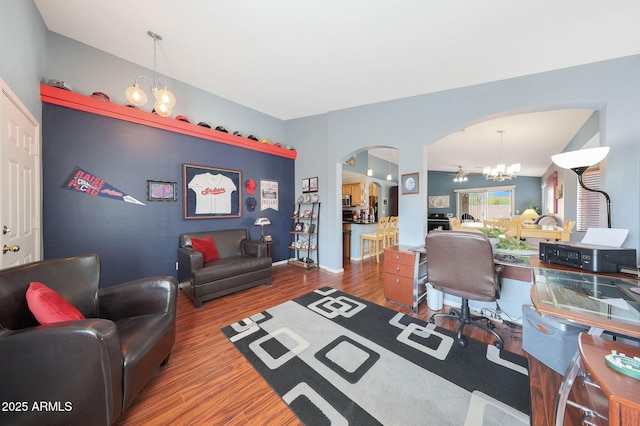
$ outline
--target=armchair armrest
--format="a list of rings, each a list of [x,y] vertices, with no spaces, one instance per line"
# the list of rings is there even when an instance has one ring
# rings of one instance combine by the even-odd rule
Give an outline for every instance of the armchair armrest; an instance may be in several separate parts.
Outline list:
[[[244,254],[256,257],[267,257],[267,244],[263,242],[256,240],[242,240],[242,248]]]
[[[162,313],[176,314],[177,284],[175,278],[166,276],[142,279],[98,290],[98,304],[100,316],[116,321],[120,319],[143,315]]]
[[[180,247],[177,249],[178,259],[178,279],[180,283],[189,282],[194,272],[203,268],[204,264],[203,255],[199,252],[190,247]]]
[[[0,412],[0,424],[92,424],[111,425],[122,410],[122,370],[123,360],[120,340],[116,326],[112,321],[100,319],[88,319],[33,327],[0,333],[0,351],[3,355],[0,365],[0,382],[6,385],[0,387],[0,400],[20,402],[21,406],[10,412]],[[33,409],[34,404],[42,402],[61,404],[56,411]]]

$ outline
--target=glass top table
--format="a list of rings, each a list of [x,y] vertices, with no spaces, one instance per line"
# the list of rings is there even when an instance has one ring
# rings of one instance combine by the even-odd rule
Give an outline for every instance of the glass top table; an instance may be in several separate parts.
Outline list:
[[[637,280],[587,273],[533,267],[534,277],[534,283],[531,288],[531,298],[536,309],[540,313],[554,316],[569,321],[587,325],[593,328],[608,330],[635,337],[640,337],[640,284]]]

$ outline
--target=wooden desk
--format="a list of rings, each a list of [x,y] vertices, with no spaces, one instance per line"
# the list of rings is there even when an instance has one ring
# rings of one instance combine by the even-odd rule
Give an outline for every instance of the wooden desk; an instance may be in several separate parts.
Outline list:
[[[604,357],[613,350],[631,357],[640,355],[640,348],[610,340],[585,334],[581,334],[578,341],[579,351],[579,379],[574,386],[573,393],[574,401],[568,401],[568,405],[578,408],[582,414],[582,418],[592,424],[607,424],[619,426],[640,424],[640,381],[622,374],[606,365]]]
[[[535,283],[531,288],[531,299],[538,312],[573,322],[584,324],[590,327],[588,334],[598,336],[605,330],[616,332],[626,336],[640,337],[640,303],[629,300],[625,300],[629,309],[620,308],[608,303],[596,301],[585,294],[596,295],[598,299],[614,299],[623,298],[624,292],[619,288],[628,285],[637,286],[637,280],[623,279],[616,277],[579,272],[541,268],[534,268]],[[556,426],[564,426],[565,410],[573,384],[580,372],[581,366],[580,358],[577,353],[569,367],[560,386],[557,399],[555,421]],[[556,295],[556,287],[561,288],[564,296]]]

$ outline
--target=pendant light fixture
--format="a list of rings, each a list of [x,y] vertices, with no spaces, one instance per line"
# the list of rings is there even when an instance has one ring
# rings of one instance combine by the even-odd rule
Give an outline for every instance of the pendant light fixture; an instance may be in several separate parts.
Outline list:
[[[138,86],[138,79],[143,78],[150,81],[152,85],[150,89],[156,100],[154,104],[154,110],[159,116],[168,117],[172,114],[172,110],[176,103],[175,96],[166,88],[166,79],[156,76],[156,54],[157,42],[163,38],[160,35],[152,31],[147,31],[147,34],[154,40],[153,80],[145,76],[140,75],[135,78],[134,85],[126,89],[125,94],[127,100],[129,104],[140,107],[147,103],[147,94]]]
[[[483,167],[483,174],[487,180],[500,181],[509,180],[513,178],[516,178],[521,169],[521,163],[515,163],[508,167],[502,162],[502,156],[503,134],[507,131],[503,130],[496,131],[500,134],[500,160],[496,167]]]

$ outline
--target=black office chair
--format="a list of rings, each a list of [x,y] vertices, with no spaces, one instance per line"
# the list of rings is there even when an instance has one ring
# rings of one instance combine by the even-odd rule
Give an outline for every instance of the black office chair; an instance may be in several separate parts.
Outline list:
[[[501,284],[501,266],[494,264],[493,251],[490,241],[484,235],[474,233],[450,231],[432,231],[425,237],[425,243],[427,262],[427,281],[437,290],[462,298],[461,310],[451,308],[448,314],[440,313],[433,314],[429,319],[429,323],[435,323],[435,317],[448,317],[462,322],[457,332],[457,342],[464,347],[467,343],[463,336],[464,325],[471,325],[492,333],[498,340],[493,343],[498,349],[502,349],[504,345],[503,338],[494,330],[494,326],[488,317],[470,315],[468,300],[474,300],[488,302],[496,301],[499,297]],[[486,325],[479,321],[487,321]]]

